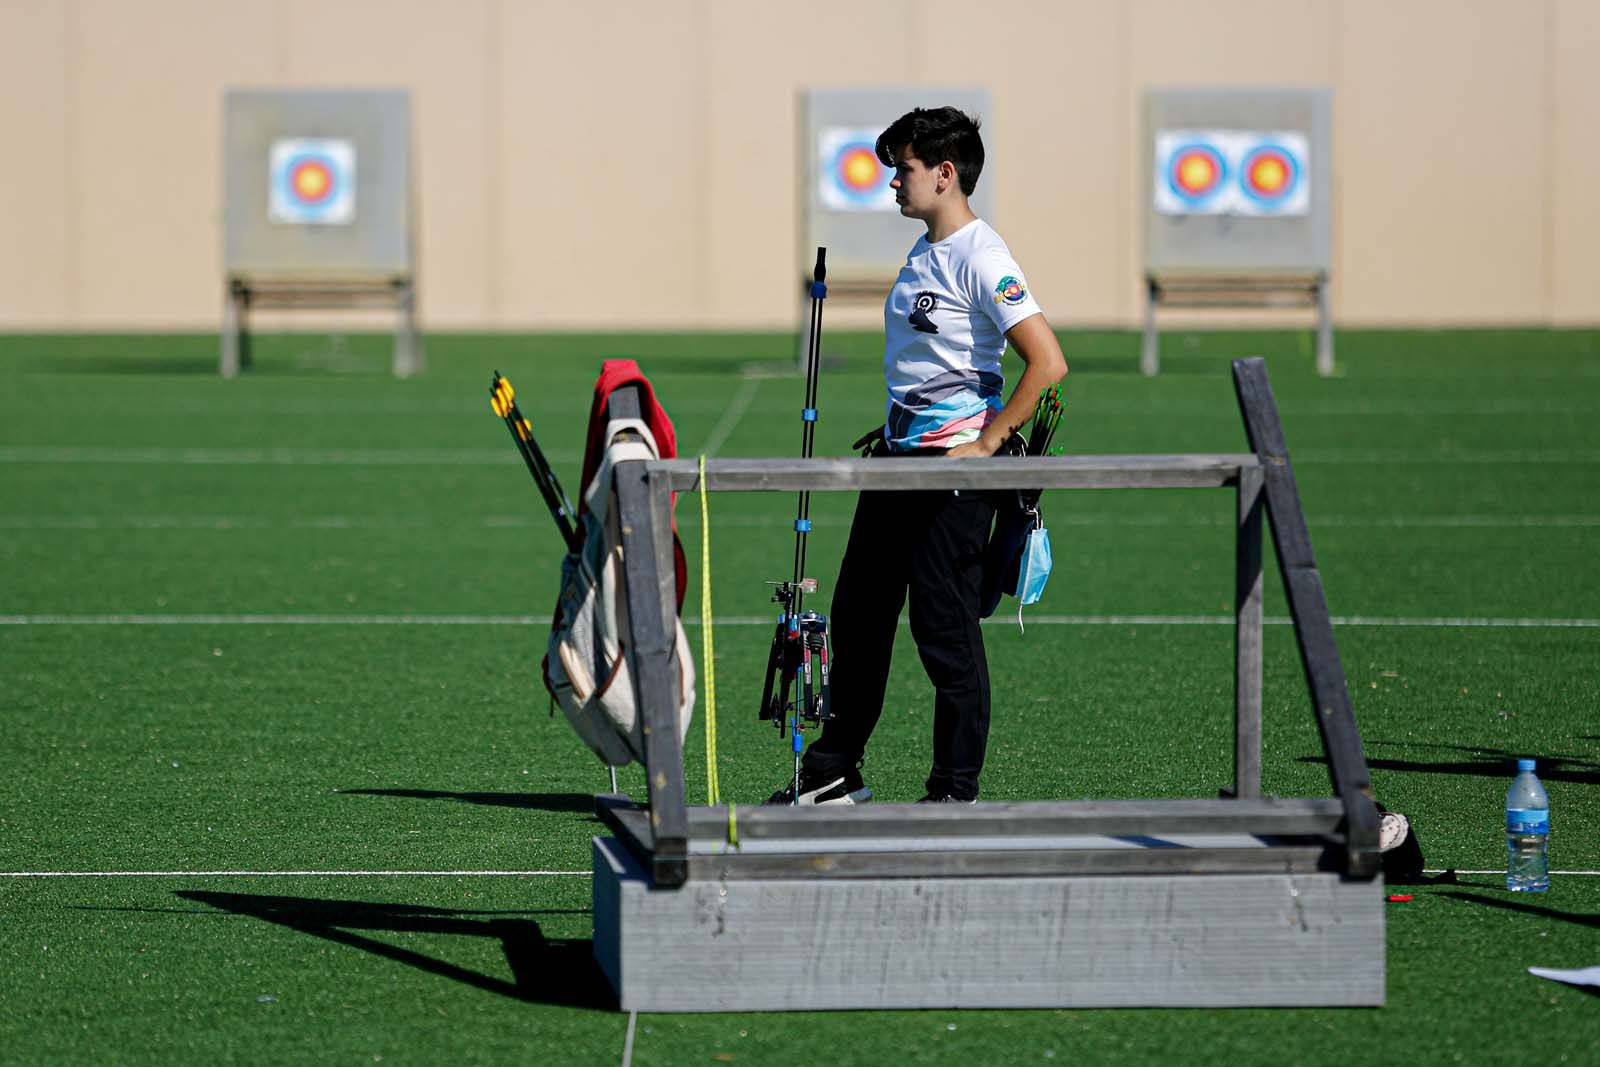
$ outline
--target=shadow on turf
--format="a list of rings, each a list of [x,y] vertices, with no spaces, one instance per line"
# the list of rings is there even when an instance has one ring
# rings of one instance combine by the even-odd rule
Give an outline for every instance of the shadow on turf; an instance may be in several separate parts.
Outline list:
[[[595,817],[595,800],[593,795],[572,793],[463,792],[416,789],[345,789],[336,791],[343,795],[381,796],[431,800],[451,800],[466,803],[553,812],[585,813]]]
[[[1374,757],[1370,755],[1367,761],[1369,769],[1419,773],[1472,775],[1510,780],[1516,774],[1516,759],[1527,754],[1473,746],[1368,740],[1364,743],[1368,749],[1387,747],[1441,749],[1469,753],[1471,757],[1463,760],[1425,761]],[[1540,780],[1591,785],[1600,784],[1600,762],[1574,756],[1552,755],[1537,755]],[[1327,764],[1325,755],[1300,756],[1299,763]]]
[[[1544,918],[1574,923],[1581,926],[1600,929],[1600,914],[1584,914],[1562,911],[1518,900],[1507,899],[1497,896],[1489,896],[1457,890],[1442,891],[1439,895],[1478,904],[1525,913]]]
[[[247,916],[373,954],[484,990],[527,1002],[614,1011],[616,998],[594,959],[592,939],[546,939],[538,923],[530,919],[505,917],[502,913],[486,913],[413,905],[200,891],[178,891],[177,897],[239,915]],[[498,938],[513,977],[508,981],[367,936],[365,932],[446,934]]]

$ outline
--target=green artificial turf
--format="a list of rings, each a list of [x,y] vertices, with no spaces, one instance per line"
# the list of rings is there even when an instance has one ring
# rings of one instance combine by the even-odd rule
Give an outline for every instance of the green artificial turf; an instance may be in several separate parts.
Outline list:
[[[601,356],[639,358],[676,423],[682,455],[785,456],[799,449],[801,391],[790,337],[776,335],[430,336],[425,376],[391,380],[386,337],[298,334],[260,337],[253,371],[219,381],[214,336],[0,336],[0,775],[0,872],[558,871],[524,875],[0,877],[0,1056],[6,1062],[617,1062],[626,1030],[590,960],[589,843],[606,774],[549,706],[537,674],[561,545],[486,396],[490,371],[501,369],[574,497],[592,381]],[[1061,442],[1070,452],[1238,452],[1245,446],[1227,367],[1230,356],[1267,355],[1378,796],[1413,818],[1431,867],[1491,871],[1504,863],[1501,806],[1515,756],[1536,755],[1553,804],[1552,866],[1600,871],[1600,729],[1593,667],[1599,661],[1600,335],[1592,332],[1347,332],[1338,336],[1339,374],[1317,379],[1303,333],[1169,333],[1158,379],[1137,376],[1137,336],[1106,331],[1062,334],[1072,370]],[[1388,1004],[1383,1010],[951,1012],[640,1016],[634,1063],[1327,1062],[1584,1061],[1600,1041],[1596,998],[1525,974],[1525,967],[1600,964],[1600,877],[1557,874],[1549,894],[1512,897],[1493,875],[1465,875],[1388,908]],[[1024,634],[1003,617],[986,630],[996,706],[985,798],[1211,796],[1231,779],[1233,493],[1201,491],[1047,493],[1056,571]],[[755,716],[772,612],[766,585],[791,567],[793,496],[716,494],[710,502],[723,795],[744,804],[762,800],[787,774],[787,747]],[[1266,630],[1264,788],[1284,796],[1326,793],[1329,781],[1288,626]],[[904,629],[867,776],[883,800],[915,800],[927,769],[930,691]],[[882,414],[877,337],[829,335],[816,451],[837,456]],[[817,494],[810,556],[823,610],[850,516],[849,497]],[[684,494],[677,509],[692,574],[684,615],[699,645],[700,498]],[[705,798],[701,708],[684,757],[691,800]],[[1288,614],[1268,548],[1268,619]],[[628,767],[621,786],[641,795],[640,769]]]

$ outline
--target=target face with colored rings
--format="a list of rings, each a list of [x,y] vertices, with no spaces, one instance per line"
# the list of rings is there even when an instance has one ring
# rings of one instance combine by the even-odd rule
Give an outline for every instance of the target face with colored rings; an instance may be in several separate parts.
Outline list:
[[[1197,204],[1214,195],[1223,188],[1228,175],[1227,162],[1215,146],[1204,143],[1193,143],[1180,147],[1172,153],[1167,169],[1167,184],[1174,195],[1192,204]]]
[[[1302,216],[1310,213],[1309,141],[1302,131],[1164,130],[1156,133],[1154,207],[1162,215]]]
[[[278,223],[304,225],[344,225],[353,222],[355,214],[355,152],[350,142],[341,139],[280,139],[271,146],[269,162],[269,220]]]
[[[894,173],[880,163],[875,152],[876,128],[827,127],[818,134],[816,163],[818,200],[825,209],[837,211],[897,211],[890,183]]]
[[[1281,202],[1292,196],[1300,178],[1299,164],[1291,153],[1279,145],[1266,143],[1249,150],[1244,156],[1242,163],[1242,188],[1247,195],[1263,203]]]

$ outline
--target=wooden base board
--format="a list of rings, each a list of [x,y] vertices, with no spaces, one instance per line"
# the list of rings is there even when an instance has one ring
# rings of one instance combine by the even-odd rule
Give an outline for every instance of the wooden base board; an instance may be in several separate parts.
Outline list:
[[[1336,873],[821,879],[692,881],[677,889],[655,889],[634,857],[614,839],[594,838],[594,950],[625,1011],[671,1012],[937,1008],[1375,1006],[1385,1002],[1385,955],[1382,881],[1347,881]]]

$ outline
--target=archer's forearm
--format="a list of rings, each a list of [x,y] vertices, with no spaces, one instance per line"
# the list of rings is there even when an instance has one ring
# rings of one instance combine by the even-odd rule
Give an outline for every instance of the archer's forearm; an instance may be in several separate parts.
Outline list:
[[[1040,393],[1045,388],[1058,382],[1067,374],[1068,368],[1056,337],[1039,314],[1014,327],[1007,336],[1025,363],[1025,368],[1008,401],[997,416],[984,431],[983,438],[990,455],[998,450],[1012,432],[1021,429],[1032,415]]]

